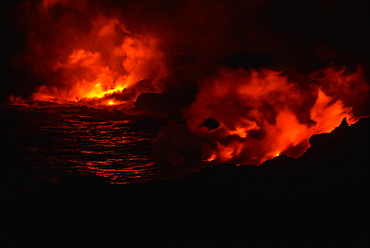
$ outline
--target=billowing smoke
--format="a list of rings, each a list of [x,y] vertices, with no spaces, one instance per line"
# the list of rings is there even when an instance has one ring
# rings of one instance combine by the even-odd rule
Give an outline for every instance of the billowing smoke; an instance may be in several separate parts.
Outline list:
[[[25,1],[17,5],[18,32],[24,34],[25,47],[12,62],[27,73],[27,78],[16,82],[11,94],[18,96],[17,89],[24,87],[31,90],[19,90],[20,94],[35,100],[63,102],[75,102],[97,106],[108,106],[135,114],[170,119],[163,128],[153,145],[159,161],[174,164],[194,160],[259,164],[267,159],[283,154],[296,157],[301,155],[309,145],[308,140],[311,135],[332,130],[345,118],[352,123],[362,116],[368,115],[368,76],[369,40],[366,7],[366,1],[295,1],[291,0],[279,1],[262,0],[238,1],[185,0],[181,1],[135,1],[44,0],[40,1]]]
[[[294,157],[301,156],[309,146],[308,141],[312,135],[330,131],[339,126],[344,117],[351,124],[357,121],[357,117],[353,113],[353,106],[369,93],[369,87],[362,77],[360,69],[347,76],[345,70],[338,71],[329,68],[318,73],[322,76],[311,75],[311,84],[302,89],[297,82],[292,81],[287,77],[278,72],[266,69],[256,70],[252,69],[246,70],[242,69],[236,70],[224,69],[216,76],[205,81],[202,85],[195,101],[190,107],[184,110],[184,115],[191,131],[202,137],[203,159],[221,162],[230,162],[250,164],[260,164],[266,160],[283,154]]]

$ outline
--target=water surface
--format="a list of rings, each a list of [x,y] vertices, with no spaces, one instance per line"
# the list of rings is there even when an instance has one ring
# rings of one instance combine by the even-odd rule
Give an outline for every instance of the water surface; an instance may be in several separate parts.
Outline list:
[[[60,181],[75,174],[87,173],[101,176],[111,183],[127,183],[140,182],[155,178],[153,171],[154,157],[152,153],[152,143],[158,130],[149,124],[130,120],[124,116],[117,113],[80,106],[47,105],[40,107],[8,106],[1,109],[3,118],[2,127],[2,140],[5,168],[12,168],[18,166],[25,166],[31,173],[35,173],[41,178],[51,181]]]

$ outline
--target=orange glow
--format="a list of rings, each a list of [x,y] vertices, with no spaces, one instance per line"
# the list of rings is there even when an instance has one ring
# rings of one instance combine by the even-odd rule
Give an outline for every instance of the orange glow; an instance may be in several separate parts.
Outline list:
[[[132,103],[138,95],[144,92],[162,92],[162,87],[158,80],[166,75],[166,70],[163,62],[164,54],[157,48],[158,40],[149,35],[140,34],[131,34],[121,22],[116,18],[108,18],[101,15],[93,20],[91,29],[88,34],[80,33],[79,43],[69,45],[72,47],[57,47],[62,51],[59,59],[52,58],[48,63],[48,71],[44,73],[50,74],[52,79],[50,84],[39,86],[32,96],[33,100],[64,102],[76,102],[82,100],[93,100],[108,97],[116,93],[121,93],[128,88],[133,88],[135,93],[124,99],[128,103]],[[143,80],[148,80],[152,83],[147,88],[135,89],[136,84]],[[44,4],[53,4],[58,1],[44,2]],[[109,101],[107,105],[113,105],[115,101]],[[60,27],[62,30],[74,27]]]
[[[339,125],[345,117],[351,125],[359,119],[352,114],[351,102],[346,100],[368,91],[368,87],[362,79],[360,69],[347,75],[342,71],[337,71],[330,68],[310,75],[316,84],[312,83],[308,90],[301,90],[298,82],[290,81],[288,77],[278,72],[266,69],[256,70],[240,70],[224,69],[216,76],[205,81],[201,86],[196,100],[184,113],[188,121],[189,128],[208,142],[203,151],[203,157],[205,161],[230,162],[259,165],[264,161],[283,154],[294,157],[301,156],[309,146],[309,138],[315,134],[330,132]],[[211,130],[202,129],[202,123],[208,118],[212,118],[220,124],[218,128]],[[348,96],[346,82],[350,81],[358,86],[359,91],[352,91],[352,96]]]
[[[37,14],[28,19],[30,23],[25,64],[32,73],[32,85],[38,84],[30,99],[36,101],[48,101],[60,103],[76,103],[107,109],[130,110],[139,95],[146,93],[166,93],[160,96],[144,96],[142,102],[138,101],[134,111],[124,113],[142,114],[165,119],[177,118],[186,120],[186,124],[179,124],[200,144],[193,149],[202,149],[201,154],[202,160],[218,163],[228,162],[258,165],[267,160],[282,155],[297,157],[302,155],[310,145],[309,138],[313,135],[332,131],[336,127],[346,118],[349,125],[355,123],[360,117],[357,110],[363,106],[368,97],[369,87],[361,67],[353,70],[343,67],[339,68],[329,67],[307,75],[298,75],[302,82],[293,80],[284,73],[264,68],[254,69],[233,69],[224,67],[217,71],[222,66],[217,61],[234,49],[245,49],[236,44],[242,41],[244,36],[237,43],[221,44],[226,49],[222,53],[213,55],[211,47],[203,53],[201,49],[208,48],[199,42],[199,48],[182,42],[182,35],[172,37],[171,31],[162,32],[158,29],[158,23],[151,25],[138,22],[130,29],[119,16],[121,12],[108,9],[100,11],[99,6],[90,1],[50,0],[42,0],[38,2]],[[171,151],[180,147],[185,155],[173,155],[175,161],[186,161],[182,156],[199,158],[199,151],[192,153],[193,139],[188,147],[185,141],[187,137],[176,134],[182,130],[174,128],[173,132],[169,131],[163,135],[175,139],[181,136],[181,142],[168,143]],[[10,97],[11,101],[16,104],[27,104],[20,97]],[[208,45],[212,39],[205,35],[204,43]],[[198,30],[210,31],[207,25]],[[212,127],[203,124],[209,119]],[[127,29],[147,31],[131,32]],[[194,82],[198,82],[198,88],[193,87]],[[198,38],[186,35],[186,39]],[[172,153],[162,155],[171,157]],[[137,12],[138,16],[146,14]],[[232,33],[238,29],[232,28]]]

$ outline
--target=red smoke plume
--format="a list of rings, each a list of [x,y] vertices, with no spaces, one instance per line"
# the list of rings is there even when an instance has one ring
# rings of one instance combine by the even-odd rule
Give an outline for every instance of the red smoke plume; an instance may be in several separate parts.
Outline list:
[[[338,126],[345,117],[351,125],[359,119],[353,115],[352,106],[368,94],[369,87],[364,80],[360,69],[348,75],[344,69],[337,71],[331,67],[311,75],[312,83],[304,89],[300,88],[298,83],[290,80],[279,72],[266,69],[256,70],[252,69],[246,70],[241,69],[237,70],[224,69],[217,75],[205,81],[200,87],[200,91],[194,103],[184,111],[190,130],[202,138],[203,159],[221,162],[231,162],[257,165],[268,159],[284,154],[295,157],[301,156],[309,146],[308,140],[312,135],[331,131]],[[207,120],[213,120],[214,124],[207,124]]]
[[[45,83],[37,87],[31,97],[32,100],[43,101],[54,101],[59,103],[95,100],[100,105],[113,105],[125,102],[131,105],[139,94],[146,92],[161,92],[163,89],[158,80],[166,75],[166,68],[164,64],[164,53],[158,49],[158,39],[148,34],[132,34],[121,21],[118,16],[108,16],[103,11],[99,11],[95,5],[91,5],[86,1],[73,1],[63,0],[45,1],[41,2],[36,11],[39,15],[29,17],[34,23],[30,26],[33,31],[29,32],[28,50],[26,54],[25,59],[33,71],[44,79]],[[110,96],[114,93],[120,93],[129,87],[131,93],[117,101]],[[146,79],[145,89],[137,89],[136,84]],[[24,6],[28,8],[33,6]]]
[[[279,4],[272,1],[130,1],[120,2],[53,0],[37,2],[26,2],[20,6],[22,17],[27,23],[24,28],[28,35],[27,48],[23,55],[22,64],[39,80],[30,99],[40,101],[75,102],[97,106],[118,105],[133,108],[132,104],[136,101],[136,108],[148,106],[147,115],[160,100],[162,108],[177,109],[185,120],[181,125],[172,120],[164,127],[154,144],[159,160],[174,163],[182,163],[190,159],[200,159],[209,161],[260,164],[266,160],[282,154],[296,157],[302,155],[309,146],[308,139],[315,134],[332,131],[345,117],[349,123],[354,123],[365,113],[363,109],[368,103],[369,86],[366,81],[366,65],[357,66],[358,50],[350,45],[347,37],[332,40],[328,33],[336,37],[335,27],[328,29],[330,22],[325,14],[329,5],[304,2],[289,1]],[[302,10],[314,10],[312,15],[323,24],[308,23]],[[225,59],[235,51],[245,51],[244,55]],[[359,29],[350,39],[362,38],[362,33]],[[333,15],[342,13],[342,8],[331,8]],[[196,81],[198,93],[189,89]],[[162,93],[151,98],[143,93]],[[192,102],[177,100],[185,97],[196,100]],[[356,18],[348,18],[348,23],[357,24]],[[333,45],[333,50],[321,49]],[[348,2],[344,0],[337,3],[344,5]],[[267,55],[262,59],[257,54]],[[184,107],[184,102],[192,103]],[[298,11],[291,12],[290,7]]]

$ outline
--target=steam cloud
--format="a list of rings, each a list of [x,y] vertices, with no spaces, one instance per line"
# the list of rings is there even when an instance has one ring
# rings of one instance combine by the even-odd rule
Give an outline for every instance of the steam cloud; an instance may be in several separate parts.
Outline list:
[[[96,93],[118,86],[121,91],[114,91],[104,98],[106,102],[112,101],[134,103],[134,111],[152,115],[179,113],[186,120],[171,120],[163,129],[155,143],[155,149],[159,160],[174,163],[181,163],[194,159],[214,159],[219,162],[228,161],[258,164],[267,159],[283,152],[293,156],[300,155],[307,146],[309,136],[315,133],[330,131],[325,128],[316,128],[321,125],[317,116],[338,111],[329,129],[339,125],[342,118],[347,117],[349,121],[368,114],[368,79],[369,37],[366,23],[366,1],[293,1],[197,1],[193,0],[179,1],[96,1],[45,0],[22,2],[13,8],[16,17],[11,18],[19,34],[26,34],[17,39],[22,49],[11,63],[18,66],[14,74],[6,79],[12,81],[13,86],[6,86],[7,92],[13,95],[33,96],[40,100],[44,96],[64,96],[66,100],[82,100],[86,95],[79,94],[78,89]],[[282,130],[279,135],[276,130],[293,127],[301,130],[294,140],[284,144],[282,149],[276,149],[276,136],[286,136]],[[263,90],[266,95],[262,98],[250,94],[255,89]],[[266,80],[269,87],[274,86],[271,90],[260,88]],[[321,113],[314,115],[320,104],[324,104]],[[252,111],[256,111],[265,118],[261,121]],[[269,124],[275,127],[273,132],[266,131]],[[104,88],[99,89],[101,81],[108,82]],[[274,98],[286,98],[284,104]],[[18,78],[19,72],[24,72],[24,78]],[[272,148],[254,150],[267,145]],[[133,82],[126,86],[128,78]],[[255,88],[243,89],[255,84]],[[128,49],[133,49],[131,54],[127,54]],[[275,139],[265,139],[270,135]]]

